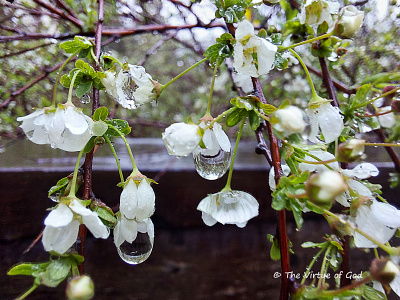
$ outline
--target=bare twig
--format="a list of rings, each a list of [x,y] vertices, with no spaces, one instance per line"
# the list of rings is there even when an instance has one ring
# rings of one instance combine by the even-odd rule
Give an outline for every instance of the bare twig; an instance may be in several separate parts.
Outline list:
[[[66,19],[68,20],[80,29],[82,29],[82,27],[84,24],[82,21],[69,14],[67,14],[63,11],[58,8],[51,5],[47,3],[42,0],[33,0],[35,3],[47,9],[48,10],[64,19]]]
[[[328,67],[327,65],[324,57],[319,57],[319,61],[321,68],[322,72],[322,76],[323,82],[328,91],[329,98],[333,100],[334,101],[330,103],[334,106],[339,107],[339,104],[337,99],[333,82],[329,73]]]
[[[167,41],[174,37],[176,34],[176,32],[172,32],[174,33],[170,33],[162,38],[147,51],[143,59],[139,62],[138,61],[138,65],[142,66],[151,55]]]
[[[26,11],[32,15],[46,15],[50,16],[54,18],[58,18],[59,16],[55,14],[48,12],[47,12],[40,10],[30,9],[26,7],[21,6],[9,3],[4,4],[8,7],[12,8],[17,9],[25,10]]]
[[[78,18],[72,9],[70,9],[66,3],[62,0],[56,0],[56,3],[70,15],[75,18],[78,19]]]
[[[54,44],[50,42],[51,43],[46,43],[33,47],[25,49],[20,51],[7,54],[0,56],[0,59],[3,59],[9,57],[15,56],[31,51],[33,51],[40,48],[48,46]]]

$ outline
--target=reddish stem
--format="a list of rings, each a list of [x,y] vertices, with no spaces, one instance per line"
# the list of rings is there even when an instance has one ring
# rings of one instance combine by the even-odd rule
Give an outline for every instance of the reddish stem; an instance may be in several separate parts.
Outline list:
[[[55,14],[60,16],[61,18],[69,20],[71,22],[80,29],[81,29],[83,25],[84,25],[82,21],[76,18],[69,14],[67,14],[63,11],[58,8],[51,5],[41,0],[34,0],[34,2],[50,11]]]

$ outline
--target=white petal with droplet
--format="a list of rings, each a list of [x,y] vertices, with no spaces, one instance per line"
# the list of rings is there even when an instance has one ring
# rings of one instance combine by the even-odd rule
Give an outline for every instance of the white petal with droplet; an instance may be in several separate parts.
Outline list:
[[[58,227],[62,227],[66,226],[71,222],[73,218],[73,214],[69,207],[66,205],[62,203],[60,203],[55,209],[51,211],[44,221],[45,226]]]

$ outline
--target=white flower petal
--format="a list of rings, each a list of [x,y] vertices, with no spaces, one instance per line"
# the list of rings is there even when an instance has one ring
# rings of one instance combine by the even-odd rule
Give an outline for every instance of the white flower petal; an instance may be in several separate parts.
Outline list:
[[[70,224],[64,227],[56,228],[50,226],[46,226],[43,232],[42,241],[44,247],[46,251],[54,251],[60,254],[65,253],[76,241],[78,234],[80,222],[74,219]]]
[[[73,199],[69,205],[69,208],[77,214],[81,215],[82,216],[88,216],[93,214],[93,212],[89,209],[87,208],[83,205],[76,199]]]
[[[60,203],[55,209],[51,211],[44,221],[45,226],[50,226],[56,228],[67,226],[72,220],[73,218],[73,214],[69,207],[66,205],[62,203]]]
[[[340,111],[337,107],[333,107],[330,103],[322,103],[319,107],[318,120],[319,126],[324,137],[326,143],[330,143],[334,141],[339,137],[341,133],[344,128],[343,120],[343,116],[340,115]]]
[[[275,191],[276,190],[275,175],[275,171],[273,167],[271,167],[269,174],[269,184],[271,191]],[[284,176],[288,176],[290,174],[290,170],[289,166],[285,165],[281,165],[282,170],[284,174]]]
[[[138,201],[138,190],[135,182],[132,179],[128,181],[121,194],[120,199],[120,211],[124,214],[126,218],[130,219],[134,219],[136,216]]]
[[[366,179],[372,176],[374,177],[379,175],[379,171],[376,166],[370,163],[362,163],[357,165],[357,166],[350,170],[343,170],[342,173],[345,176],[350,178],[355,177],[359,179]]]
[[[317,157],[320,161],[326,161],[330,160],[335,159],[334,155],[326,151],[320,150],[311,150],[313,151],[309,151],[309,152],[311,156],[306,155],[305,160],[308,161],[314,162],[319,161],[313,157]],[[323,164],[317,164],[299,163],[299,168],[302,172],[306,171],[313,172],[321,172],[329,169]],[[338,162],[334,162],[326,164],[336,171],[339,171],[339,166]]]
[[[55,144],[63,144],[64,140],[63,139],[63,133],[65,129],[64,110],[65,109],[59,108],[58,107],[49,125],[48,132],[50,140]]]
[[[120,230],[123,237],[128,243],[131,243],[136,239],[138,230],[136,229],[138,228],[137,223],[135,220],[130,220],[122,216],[121,221]]]
[[[217,222],[217,220],[216,220],[208,214],[204,212],[202,212],[202,219],[205,224],[205,225],[210,226],[212,226],[216,224]]]
[[[392,228],[396,228],[400,227],[400,212],[398,209],[393,206],[389,204],[376,201],[375,200],[371,206],[371,208],[372,214],[376,220],[387,226]]]
[[[149,218],[154,212],[155,206],[155,194],[153,190],[153,189],[145,178],[144,177],[139,184],[137,191],[137,207],[136,218],[141,220]]]
[[[141,233],[147,233],[150,239],[154,239],[154,226],[150,218],[147,218],[147,219],[140,221],[137,222],[138,228],[137,226],[137,231]]]
[[[216,123],[214,123],[213,128],[213,132],[215,135],[217,141],[222,150],[226,152],[230,152],[231,148],[231,144],[229,139],[225,132],[222,130],[222,126],[220,124]]]
[[[82,216],[82,219],[83,225],[84,223],[96,239],[97,238],[107,239],[110,233],[109,228],[103,224],[98,215],[96,212],[92,212],[92,215]]]
[[[113,233],[114,239],[114,243],[116,247],[120,247],[120,246],[125,240],[123,236],[122,237],[121,228],[121,224],[120,220],[118,220],[116,226],[114,228]]]
[[[67,107],[65,110],[64,116],[65,122],[65,126],[72,134],[76,135],[80,135],[84,133],[84,132],[88,130],[88,123],[84,116],[84,114],[80,111],[73,107]]]
[[[162,138],[169,154],[177,156],[186,156],[191,153],[198,145],[201,139],[198,133],[198,126],[196,125],[187,124],[180,122],[182,123],[175,123],[166,128],[164,133],[162,134]]]
[[[91,137],[89,130],[85,131],[84,133],[80,135],[76,135],[72,134],[69,130],[65,130],[59,143],[55,143],[55,146],[60,149],[65,151],[72,152],[81,151],[85,146],[90,139]]]

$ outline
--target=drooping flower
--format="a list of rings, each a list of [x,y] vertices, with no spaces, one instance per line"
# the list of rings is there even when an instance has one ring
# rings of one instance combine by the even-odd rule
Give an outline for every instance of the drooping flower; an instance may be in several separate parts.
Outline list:
[[[133,219],[129,219],[124,216],[124,214],[121,214],[118,219],[116,225],[114,229],[114,242],[117,248],[121,246],[125,241],[131,244],[136,238],[138,233],[147,233],[151,241],[155,240],[154,239],[154,226],[150,218],[145,219],[141,220]]]
[[[234,46],[234,61],[233,66],[238,73],[252,76],[253,77],[258,77],[267,74],[272,69],[275,58],[275,55],[277,51],[277,46],[266,40],[255,35],[254,28],[252,24],[246,20],[239,23],[235,33],[236,43]]]
[[[120,210],[123,215],[128,219],[132,219],[143,220],[148,218],[154,213],[155,207],[155,195],[153,190],[148,182],[146,178],[142,178],[138,186],[133,178],[128,178],[128,181],[125,186],[121,194],[120,199]]]
[[[383,244],[387,243],[392,238],[398,227],[400,227],[400,211],[390,204],[379,202],[374,199],[370,202],[362,205],[358,207],[353,221],[360,230],[374,238]],[[377,245],[359,233],[354,231],[354,241],[356,246],[362,248],[376,248]]]
[[[340,5],[336,0],[331,1],[329,0],[307,0],[302,4],[301,9],[300,16],[299,16],[301,24],[306,24],[310,26],[317,26],[325,21],[328,25],[330,29],[334,24]]]
[[[279,137],[284,138],[296,133],[303,133],[306,127],[306,123],[304,121],[303,117],[303,113],[298,107],[290,105],[284,108],[274,111],[270,116],[270,121],[274,130],[275,130]]]
[[[43,233],[42,242],[46,251],[54,251],[60,254],[65,253],[75,242],[77,238],[80,224],[86,225],[87,227],[96,238],[101,238],[106,239],[109,235],[109,229],[102,222],[98,216],[98,214],[83,206],[78,199],[73,199],[68,205],[61,202],[55,209],[51,211],[44,221],[45,227]]]
[[[62,150],[72,152],[77,151],[81,151],[92,136],[101,136],[107,131],[107,125],[101,122],[95,122],[89,117],[83,114],[82,111],[71,105],[59,105],[56,110],[43,109],[39,109],[27,116],[17,118],[17,121],[23,121],[21,127],[29,139],[36,144],[49,144],[54,148],[58,148]]]
[[[329,101],[325,100],[320,102],[310,103],[307,112],[310,118],[311,128],[309,135],[309,140],[312,142],[317,143],[318,139],[317,137],[320,131],[322,133],[325,143],[330,143],[336,140],[340,135],[343,129],[344,129],[343,118],[338,108],[331,105]]]
[[[179,123],[175,123],[166,128],[164,133],[162,134],[162,138],[169,154],[177,156],[186,156],[193,152],[193,151],[198,145],[201,139],[201,138],[198,132],[199,128],[197,125],[188,124],[181,122]]]
[[[213,226],[218,222],[222,224],[234,224],[241,228],[245,226],[250,219],[258,215],[258,211],[259,205],[256,199],[251,195],[242,191],[231,190],[229,191],[222,191],[218,193],[212,194],[203,199],[198,205],[197,209],[202,212],[202,218],[205,224],[209,226]]]
[[[108,70],[104,72],[105,77],[101,78],[101,81],[105,88],[107,93],[112,97],[116,99],[118,99],[117,85],[116,82],[116,72],[112,70]]]
[[[387,113],[385,112],[388,112],[392,110],[392,107],[390,106],[383,106],[385,107],[378,108],[377,111],[378,114],[386,113],[387,114],[380,115],[379,114],[378,119],[382,127],[387,128],[392,128],[395,124],[396,123],[395,116],[393,112]]]
[[[390,289],[394,291],[400,297],[400,273],[399,266],[400,260],[399,256],[391,256],[390,260],[386,259],[374,259],[371,265],[371,272],[374,279],[373,284],[373,288],[385,294],[385,290],[384,290],[382,285],[385,285],[386,289],[390,285]]]
[[[118,72],[115,80],[116,90],[110,89],[110,94],[117,93],[117,97],[114,98],[120,103],[122,107],[130,109],[135,109],[140,106],[144,104],[152,101],[156,99],[157,95],[156,87],[153,81],[151,76],[145,71],[144,67],[135,65],[127,64],[126,68]]]
[[[336,25],[338,32],[341,37],[352,37],[361,27],[363,23],[364,16],[364,12],[358,10],[354,5],[350,5],[342,8],[339,13],[339,19]]]
[[[223,132],[222,127],[219,123],[214,123],[212,127],[205,130],[203,135],[202,140],[206,148],[202,148],[199,146],[197,146],[194,152],[199,151],[203,155],[209,156],[213,156],[217,154],[221,149],[226,152],[231,152],[231,145],[228,137],[224,131]],[[204,129],[206,126],[205,122],[201,122],[200,127]]]

